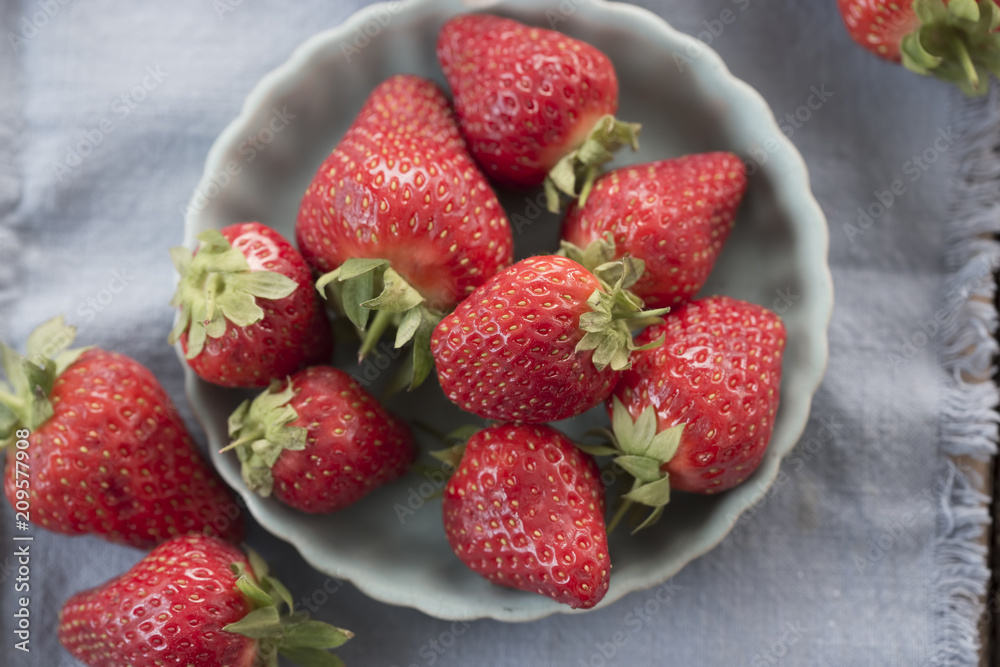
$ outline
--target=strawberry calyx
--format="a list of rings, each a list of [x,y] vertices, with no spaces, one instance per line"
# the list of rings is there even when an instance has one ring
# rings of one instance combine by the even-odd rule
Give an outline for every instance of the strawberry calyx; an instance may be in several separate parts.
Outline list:
[[[231,443],[219,452],[235,450],[241,465],[241,475],[248,488],[263,497],[271,496],[274,482],[272,468],[285,450],[303,450],[307,443],[307,428],[288,425],[299,416],[289,402],[296,394],[290,378],[282,391],[280,381],[274,381],[269,388],[253,399],[249,399],[240,404],[229,417],[228,428]]]
[[[909,69],[923,75],[930,75],[957,84],[964,93],[971,96],[984,95],[988,89],[990,73],[1000,77],[1000,33],[995,32],[1000,26],[1000,8],[991,0],[915,0],[912,6],[921,24],[919,28],[904,37],[900,46],[903,64]]]
[[[609,114],[600,118],[580,145],[562,157],[549,172],[544,181],[544,188],[548,210],[556,214],[560,208],[560,192],[578,200],[579,206],[583,206],[586,202],[594,182],[600,172],[600,167],[613,159],[615,151],[627,144],[634,150],[638,150],[638,135],[641,128],[639,124],[620,121]]]
[[[75,337],[76,328],[65,324],[63,317],[58,316],[43,323],[30,334],[26,346],[26,356],[21,355],[0,340],[0,360],[8,381],[0,383],[0,450],[12,443],[19,429],[35,430],[51,417],[54,411],[49,396],[58,377],[91,347],[68,349]]]
[[[644,311],[642,300],[629,290],[639,279],[645,270],[644,260],[627,255],[615,261],[615,246],[610,234],[593,242],[585,250],[563,240],[560,254],[581,264],[597,277],[602,287],[591,294],[587,301],[592,311],[580,316],[580,329],[586,332],[575,348],[579,351],[594,350],[593,361],[597,369],[601,370],[610,365],[613,370],[629,369],[631,352],[659,347],[663,342],[663,337],[642,346],[635,345],[632,332],[661,321],[659,317],[670,311],[669,307]]]
[[[412,369],[408,384],[411,391],[423,382],[433,367],[433,358],[430,351],[430,340],[433,330],[444,315],[429,304],[426,298],[393,268],[388,260],[371,258],[352,258],[319,278],[315,286],[325,300],[332,298],[338,309],[346,315],[358,330],[362,342],[359,352],[359,362],[373,350],[390,324],[396,328],[394,347],[398,349],[412,343]]]
[[[253,609],[238,621],[224,626],[224,631],[245,636],[258,641],[258,659],[254,664],[277,667],[279,654],[304,667],[343,667],[343,661],[326,650],[339,647],[354,636],[352,632],[310,618],[306,612],[295,612],[291,594],[281,582],[270,574],[266,563],[253,549],[248,549],[249,570],[240,562],[232,563],[229,568],[237,578],[236,585]]]
[[[282,299],[293,293],[298,285],[292,278],[274,271],[252,271],[244,253],[237,249],[217,230],[206,230],[196,236],[201,243],[194,256],[186,247],[174,247],[170,249],[171,257],[180,278],[170,304],[181,309],[167,342],[174,345],[184,332],[188,332],[186,359],[193,359],[201,353],[208,337],[220,338],[225,334],[228,322],[240,327],[250,326],[262,320],[265,313],[257,303],[256,298],[272,300]]]
[[[594,455],[614,455],[613,463],[633,477],[632,488],[622,497],[620,506],[608,525],[609,534],[633,505],[639,504],[653,509],[642,522],[633,530],[633,534],[654,524],[662,515],[664,506],[670,501],[669,473],[662,469],[676,455],[684,428],[682,423],[657,433],[657,416],[653,406],[646,407],[636,420],[632,420],[628,410],[618,398],[614,396],[612,412],[612,431],[602,431],[610,444],[584,449]]]

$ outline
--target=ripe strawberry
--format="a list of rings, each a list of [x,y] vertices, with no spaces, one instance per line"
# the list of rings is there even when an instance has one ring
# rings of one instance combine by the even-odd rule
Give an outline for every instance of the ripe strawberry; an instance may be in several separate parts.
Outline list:
[[[389,413],[347,373],[331,367],[317,366],[300,371],[283,383],[276,382],[270,389],[239,406],[229,419],[230,436],[241,463],[244,481],[251,490],[265,497],[274,492],[278,500],[305,512],[324,513],[345,508],[379,486],[401,476],[416,456],[413,441],[406,424]]]
[[[415,338],[416,384],[430,371],[430,359],[426,352],[427,339],[436,320],[496,272],[511,264],[513,243],[508,221],[492,190],[468,154],[447,101],[434,83],[411,75],[398,75],[387,80],[374,89],[351,128],[318,170],[301,203],[297,225],[298,244],[310,265],[328,273],[316,284],[320,289],[331,284],[348,317],[362,330],[367,326],[371,309],[378,312],[362,347],[362,356],[371,349],[390,321],[398,325],[397,348]]]
[[[1000,75],[1000,37],[996,32],[1000,24],[1000,9],[993,0],[837,0],[838,7],[853,40],[881,58],[895,62],[900,62],[913,71],[956,83],[967,95],[984,94],[988,88],[989,74]]]
[[[215,534],[236,542],[242,537],[243,528],[235,501],[211,468],[203,462],[185,426],[164,389],[147,369],[124,355],[93,348],[67,350],[76,332],[58,317],[40,326],[28,339],[26,360],[1,342],[4,369],[14,390],[0,382],[0,444],[9,446],[4,489],[11,504],[37,524],[55,532],[72,535],[95,534],[114,542],[147,549],[176,535],[192,532]],[[24,448],[14,447],[15,438],[29,444]]]
[[[450,400],[460,407],[485,418],[540,423],[572,417],[602,402],[611,393],[621,370],[629,366],[629,352],[635,349],[627,322],[659,314],[655,312],[640,312],[641,303],[626,291],[641,272],[641,262],[622,261],[605,265],[607,282],[573,260],[558,256],[541,256],[523,260],[487,281],[439,323],[430,339],[440,385]]]
[[[601,51],[588,44],[555,31],[528,26],[512,20],[490,15],[461,15],[450,20],[442,27],[437,44],[437,55],[453,93],[456,112],[471,152],[490,178],[508,187],[530,187],[545,183],[551,211],[558,210],[558,190],[583,200],[601,164],[612,159],[612,151],[627,143],[635,149],[639,125],[615,121],[618,103],[618,82],[612,63]]]
[[[658,508],[668,501],[670,489],[710,494],[737,486],[759,465],[771,436],[778,404],[785,331],[780,318],[766,308],[727,297],[718,296],[692,301],[667,315],[665,324],[652,327],[640,334],[637,342],[666,335],[662,347],[636,353],[632,369],[623,373],[609,406],[620,456],[618,462],[636,477],[636,489],[625,498]]]
[[[706,153],[617,169],[598,179],[585,206],[572,205],[563,225],[563,240],[583,249],[595,242],[603,242],[609,233],[616,249],[612,255],[617,258],[627,254],[645,260],[646,271],[631,290],[648,305],[656,307],[675,306],[692,299],[705,282],[734,224],[736,212],[746,188],[745,168],[741,160],[731,153]],[[570,248],[569,256],[579,258]]]
[[[169,337],[170,344],[180,341],[188,363],[198,375],[209,382],[230,387],[265,387],[272,378],[285,376],[308,364],[328,361],[332,355],[332,337],[324,309],[312,287],[311,273],[300,254],[277,232],[257,222],[230,225],[220,231],[209,230],[197,235],[202,244],[193,257],[188,249],[181,247],[171,249],[171,254],[181,278],[171,304],[180,308],[180,315]]]
[[[293,612],[290,594],[282,584],[267,572],[266,564],[252,551],[248,559],[239,549],[211,537],[189,535],[175,538],[155,549],[130,570],[98,587],[73,595],[61,609],[58,633],[59,640],[74,657],[92,667],[152,667],[164,665],[191,665],[245,667],[256,665],[277,665],[277,653],[305,665],[335,665],[343,663],[319,647],[334,648],[346,642],[354,634]],[[283,604],[287,606],[286,614],[278,614]]]
[[[468,440],[460,464],[444,490],[443,512],[446,535],[454,552],[468,567],[496,584],[542,594],[575,608],[591,608],[600,601],[608,591],[610,564],[604,520],[604,502],[599,469],[591,457],[580,450],[562,433],[544,425],[500,424],[479,431]]]

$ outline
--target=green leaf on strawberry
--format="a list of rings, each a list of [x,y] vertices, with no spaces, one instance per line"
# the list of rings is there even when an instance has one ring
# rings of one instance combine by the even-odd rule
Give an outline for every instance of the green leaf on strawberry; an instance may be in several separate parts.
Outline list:
[[[995,32],[1000,26],[1000,9],[993,0],[952,0],[946,3],[942,0],[915,0],[912,9],[920,23],[919,27],[902,38],[900,49],[904,66],[920,74],[934,76],[957,84],[968,96],[984,95],[988,89],[990,73],[1000,77],[1000,36]]]
[[[638,135],[641,128],[639,124],[619,121],[613,115],[609,114],[600,118],[579,146],[562,157],[549,172],[543,184],[549,212],[557,213],[560,208],[560,193],[565,194],[572,198],[578,198],[578,206],[584,206],[595,180],[600,173],[600,167],[614,158],[614,152],[627,144],[634,150],[638,150]]]
[[[193,359],[201,353],[208,337],[220,338],[226,333],[227,321],[239,327],[246,327],[261,321],[265,315],[256,298],[272,300],[282,299],[293,293],[298,285],[292,278],[274,271],[252,271],[244,253],[232,245],[217,229],[202,231],[197,237],[201,243],[195,256],[185,247],[170,248],[171,257],[180,277],[171,305],[180,308],[180,313],[167,341],[174,345],[184,332],[188,332],[187,359]]]
[[[279,457],[286,450],[303,450],[307,443],[307,429],[300,427],[289,426],[298,416],[294,408],[288,404],[296,392],[290,380],[285,389],[279,392],[280,382],[275,381],[270,389],[252,400],[246,400],[230,415],[228,423],[229,434],[233,441],[221,451],[235,449],[241,464],[241,474],[249,489],[266,498],[272,493],[274,481],[271,470]]]
[[[352,632],[318,621],[309,619],[307,614],[296,612],[288,589],[279,581],[268,573],[267,565],[255,551],[249,549],[247,553],[251,568],[247,569],[242,563],[232,563],[230,569],[237,577],[236,586],[250,602],[253,609],[240,620],[222,627],[225,631],[258,640],[259,644],[258,653],[269,667],[277,667],[277,655],[281,653],[304,667],[315,664],[340,664],[339,659],[325,651],[341,646],[354,636]]]
[[[336,269],[321,276],[316,283],[316,288],[324,298],[331,299],[358,329],[362,342],[359,352],[359,360],[364,359],[374,348],[389,325],[397,328],[393,347],[400,349],[412,343],[412,369],[408,384],[410,390],[420,385],[434,367],[429,347],[430,336],[443,315],[429,306],[424,296],[392,268],[388,259],[353,258],[346,261]]]
[[[22,427],[34,431],[53,415],[53,409],[49,395],[59,375],[90,347],[68,349],[77,334],[75,327],[66,325],[61,315],[42,324],[29,335],[26,347],[27,355],[23,357],[0,340],[0,362],[9,382],[0,382],[0,449],[10,443],[16,430]]]
[[[669,312],[669,308],[643,310],[643,301],[629,290],[643,274],[646,264],[640,259],[628,255],[614,262],[615,248],[613,237],[609,234],[583,250],[563,240],[560,254],[580,263],[598,278],[603,289],[594,291],[586,301],[591,311],[580,316],[580,329],[586,332],[577,345],[577,351],[594,350],[593,362],[599,370],[609,366],[616,371],[629,368],[631,351],[657,347],[662,341],[655,341],[644,346],[636,346],[632,337],[632,331],[658,321],[660,316]]]
[[[623,496],[619,509],[608,525],[609,532],[617,525],[631,506],[639,504],[652,508],[652,512],[632,533],[636,532],[656,523],[670,499],[670,488],[669,475],[663,468],[675,455],[680,444],[684,427],[683,423],[657,433],[657,419],[655,410],[652,406],[648,407],[634,421],[620,400],[615,396],[612,409],[612,431],[609,444],[617,455],[613,462],[634,478],[632,489]]]

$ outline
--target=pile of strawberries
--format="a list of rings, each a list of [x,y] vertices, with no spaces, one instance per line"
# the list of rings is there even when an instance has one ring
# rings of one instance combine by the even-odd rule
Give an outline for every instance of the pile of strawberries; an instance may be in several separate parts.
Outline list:
[[[723,296],[695,299],[731,231],[746,184],[743,163],[728,152],[693,155],[600,173],[617,148],[635,144],[639,126],[617,121],[617,77],[609,59],[596,48],[562,34],[483,14],[449,20],[441,30],[436,50],[453,94],[452,104],[433,82],[411,75],[396,75],[379,85],[304,193],[296,228],[297,248],[265,225],[252,221],[202,233],[197,251],[171,250],[180,277],[173,303],[180,315],[169,337],[201,379],[227,387],[264,389],[229,416],[232,449],[248,489],[310,514],[340,511],[408,470],[418,454],[410,430],[344,371],[330,366],[333,344],[326,304],[357,331],[362,357],[391,329],[395,346],[412,348],[402,385],[415,390],[434,370],[445,395],[460,408],[491,421],[451,452],[455,469],[443,495],[443,529],[458,559],[495,584],[539,593],[576,608],[591,608],[607,593],[611,569],[601,469],[595,457],[607,456],[627,491],[614,502],[614,523],[645,506],[639,529],[655,522],[673,490],[712,494],[740,484],[761,463],[777,412],[785,332],[779,317],[762,307]],[[293,611],[290,596],[255,554],[233,548],[243,535],[235,499],[202,460],[167,394],[147,370],[121,354],[95,349],[70,351],[73,330],[56,318],[31,335],[25,358],[4,346],[2,359],[10,385],[0,393],[0,440],[29,442],[9,448],[5,490],[12,504],[34,523],[64,534],[91,534],[152,551],[135,569],[101,587],[74,596],[63,610],[59,637],[71,653],[90,665],[274,664],[278,653],[305,664],[340,664],[326,650],[351,636]],[[543,187],[553,211],[568,197],[561,252],[512,263],[513,235],[491,183],[507,188]],[[605,404],[612,421],[602,443],[579,445],[548,424]]]

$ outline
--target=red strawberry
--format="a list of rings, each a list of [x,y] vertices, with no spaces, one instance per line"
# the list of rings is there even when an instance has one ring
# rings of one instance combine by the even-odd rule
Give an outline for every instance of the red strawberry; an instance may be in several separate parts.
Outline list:
[[[635,280],[636,265],[625,261],[608,265],[620,275],[614,288],[571,259],[559,256],[542,256],[525,259],[490,279],[437,325],[430,342],[441,387],[451,401],[465,410],[487,418],[541,423],[572,417],[600,403],[611,393],[621,369],[628,367],[630,350],[635,349],[627,321],[657,313],[640,313],[640,304],[624,290]]]
[[[70,535],[95,534],[115,542],[147,549],[176,535],[192,532],[214,533],[237,542],[244,532],[236,503],[223,483],[201,458],[185,426],[164,389],[144,366],[123,355],[98,349],[66,350],[76,331],[57,318],[42,325],[29,337],[27,360],[0,342],[5,370],[14,392],[0,382],[0,443],[9,445],[4,491],[12,505],[30,515],[30,520],[52,531]],[[26,447],[12,446],[15,438],[28,443]]]
[[[371,309],[379,312],[361,351],[368,352],[391,319],[400,327],[396,347],[416,338],[415,353],[425,353],[427,336],[442,312],[447,312],[494,273],[511,264],[513,245],[508,221],[492,190],[467,153],[447,101],[434,83],[411,75],[397,75],[380,84],[372,93],[351,128],[318,170],[301,203],[297,226],[298,243],[309,263],[329,273],[316,285],[321,288],[328,284],[336,287],[347,315],[360,328],[366,327]],[[418,360],[417,381],[431,369],[428,354]]]
[[[407,470],[415,455],[413,442],[406,424],[390,414],[376,400],[345,372],[331,367],[317,366],[300,371],[283,384],[277,383],[253,400],[242,403],[229,419],[230,435],[242,465],[243,478],[250,489],[266,497],[273,492],[280,501],[305,512],[324,513],[345,508],[379,486],[399,477]]]
[[[578,449],[565,435],[545,425],[499,424],[477,432],[468,441],[459,466],[445,488],[443,503],[444,526],[451,548],[468,567],[496,584],[542,594],[575,608],[591,608],[600,601],[608,591],[610,564],[604,520],[604,502],[599,469],[592,458]]]
[[[614,120],[618,104],[618,81],[611,61],[599,49],[555,31],[537,28],[492,15],[464,15],[453,18],[444,25],[438,37],[437,55],[454,95],[455,109],[471,152],[490,178],[506,186],[529,187],[545,183],[551,210],[558,210],[558,190],[584,199],[599,166],[612,158],[611,152],[627,142],[635,148],[639,126]]]
[[[837,0],[838,7],[853,40],[876,55],[894,62],[901,62],[908,68],[920,74],[932,75],[958,84],[969,95],[984,94],[988,87],[988,74],[1000,75],[1000,37],[996,32],[1000,24],[1000,10],[994,0]]]
[[[180,315],[169,339],[171,344],[180,341],[189,365],[203,379],[220,385],[234,387],[265,387],[273,378],[285,376],[308,364],[328,361],[332,355],[332,337],[323,307],[313,288],[310,270],[300,254],[277,232],[257,222],[230,225],[220,231],[210,230],[198,235],[201,245],[192,258],[190,251],[182,247],[170,250],[181,279],[171,304],[180,308]]]
[[[746,188],[745,168],[741,160],[731,153],[708,153],[616,169],[598,179],[585,206],[572,205],[563,225],[563,239],[579,248],[585,248],[595,242],[602,242],[610,234],[616,249],[613,254],[616,258],[627,254],[644,260],[646,271],[631,290],[648,305],[656,307],[675,306],[692,299],[705,282],[734,224],[736,212]]]
[[[736,486],[759,466],[772,433],[779,397],[782,352],[785,344],[785,329],[779,317],[763,307],[719,295],[694,301],[668,314],[663,325],[651,327],[639,335],[637,342],[665,335],[663,347],[635,353],[633,367],[624,373],[614,392],[612,410],[620,464],[636,476],[638,488],[625,498],[658,508],[669,498],[669,489],[710,494]]]
[[[153,667],[165,665],[189,665],[247,667],[254,665],[277,665],[277,652],[302,664],[342,665],[335,657],[318,647],[335,648],[350,639],[353,633],[292,613],[290,595],[283,585],[267,573],[266,564],[252,551],[249,559],[238,549],[214,538],[193,535],[178,537],[156,548],[129,571],[95,588],[72,596],[61,608],[58,639],[75,658],[92,667]],[[287,614],[279,615],[280,606],[287,605]]]

